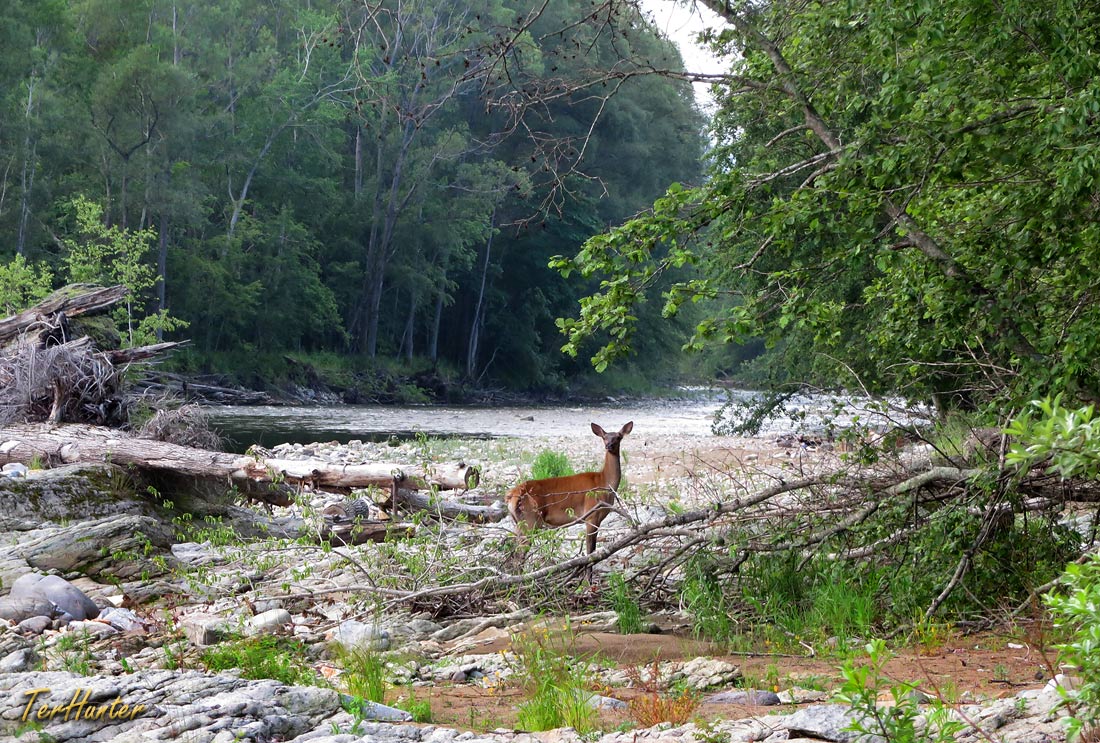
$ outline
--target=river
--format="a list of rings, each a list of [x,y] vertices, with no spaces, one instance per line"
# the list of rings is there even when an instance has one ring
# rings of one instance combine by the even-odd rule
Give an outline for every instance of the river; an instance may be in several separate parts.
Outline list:
[[[455,436],[484,438],[569,436],[588,431],[590,422],[596,422],[607,428],[617,428],[632,420],[639,429],[660,433],[705,436],[711,435],[711,424],[725,397],[700,392],[683,398],[667,398],[571,405],[541,406],[473,406],[417,405],[395,406],[366,405],[346,406],[219,406],[206,409],[214,426],[228,441],[229,447],[238,451],[254,442],[266,447],[286,442],[307,443],[318,441],[384,440],[394,436],[404,439],[422,433],[429,436]]]
[[[592,421],[610,430],[633,420],[636,429],[658,434],[706,437],[712,435],[712,423],[729,395],[743,399],[753,397],[754,392],[684,389],[679,396],[554,406],[470,406],[418,405],[395,406],[365,405],[349,406],[219,406],[206,409],[214,426],[227,440],[228,447],[238,452],[255,443],[269,448],[280,443],[305,443],[328,441],[406,439],[421,434],[434,437],[546,437],[573,436],[587,431]],[[831,416],[842,427],[858,419],[863,424],[881,425],[920,422],[921,418],[894,413],[888,420],[866,409],[866,399],[825,395],[808,395],[795,398],[787,406],[793,417],[779,418],[767,422],[760,435],[772,436],[802,430],[819,431]]]

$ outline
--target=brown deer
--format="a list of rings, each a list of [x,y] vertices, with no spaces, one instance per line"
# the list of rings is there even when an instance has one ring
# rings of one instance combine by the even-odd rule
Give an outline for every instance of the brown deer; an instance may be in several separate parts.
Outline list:
[[[559,477],[525,481],[509,491],[506,497],[506,504],[520,531],[518,542],[520,561],[525,556],[527,545],[526,535],[532,530],[542,526],[554,528],[585,522],[586,526],[586,539],[587,555],[595,550],[598,527],[610,512],[616,498],[616,492],[621,480],[620,445],[623,438],[632,431],[633,422],[628,422],[618,432],[608,433],[596,423],[591,424],[592,432],[603,439],[606,453],[603,468],[598,471]]]

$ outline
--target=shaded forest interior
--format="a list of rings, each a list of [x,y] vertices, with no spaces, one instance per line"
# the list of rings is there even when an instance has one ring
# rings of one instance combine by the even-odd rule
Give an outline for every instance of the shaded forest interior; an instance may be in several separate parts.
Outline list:
[[[575,253],[586,238],[637,213],[675,181],[697,182],[702,173],[703,123],[688,83],[639,71],[682,67],[678,52],[625,3],[577,25],[584,3],[413,1],[371,3],[343,0],[211,3],[153,0],[135,3],[13,1],[0,12],[0,234],[0,263],[10,262],[0,294],[0,315],[12,314],[69,280],[129,286],[132,345],[188,337],[192,344],[172,362],[185,372],[233,371],[247,385],[280,375],[310,381],[286,354],[303,354],[337,381],[354,364],[439,370],[446,377],[484,384],[552,388],[588,366],[585,358],[564,358],[556,318],[570,314],[592,282],[565,279],[547,265],[551,256]],[[649,315],[648,351],[668,350],[665,373],[677,363],[678,345],[666,343],[658,306]]]

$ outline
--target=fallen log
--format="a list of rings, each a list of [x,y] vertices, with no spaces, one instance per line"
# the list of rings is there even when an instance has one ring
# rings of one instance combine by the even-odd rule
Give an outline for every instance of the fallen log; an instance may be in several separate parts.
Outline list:
[[[124,286],[101,287],[83,284],[73,284],[53,293],[37,305],[12,316],[0,319],[0,347],[26,334],[33,343],[40,336],[59,329],[63,324],[62,316],[68,318],[101,312],[113,306],[126,297],[129,292]]]
[[[332,504],[324,508],[321,514],[322,523],[317,533],[320,540],[339,545],[354,545],[369,542],[380,542],[392,539],[401,539],[415,536],[417,528],[415,524],[394,522],[374,504],[364,499],[354,499]]]
[[[408,489],[466,490],[478,486],[480,475],[478,468],[464,463],[435,465],[423,467],[389,463],[372,463],[356,465],[339,465],[316,460],[294,460],[270,458],[259,461],[276,476],[291,482],[309,484],[321,489],[343,491],[360,488],[379,487],[388,491],[392,483],[396,482]]]
[[[133,436],[122,431],[83,424],[48,425],[42,424],[23,424],[0,428],[0,464],[18,462],[29,465],[36,463],[48,466],[89,462],[104,462],[191,477],[211,478],[240,483],[258,483],[276,486],[269,491],[249,492],[252,497],[273,505],[288,506],[292,500],[287,488],[277,486],[290,484],[343,492],[375,485],[389,492],[397,482],[407,489],[415,489],[429,483],[443,489],[459,482],[470,488],[478,483],[480,474],[477,468],[464,464],[431,466],[427,468],[391,464],[341,465],[324,462],[256,458],[252,456],[218,452]]]
[[[388,508],[410,511],[420,511],[443,519],[454,520],[463,519],[473,523],[496,523],[508,516],[508,511],[502,504],[492,505],[472,505],[426,493],[395,486],[390,495],[381,505]]]

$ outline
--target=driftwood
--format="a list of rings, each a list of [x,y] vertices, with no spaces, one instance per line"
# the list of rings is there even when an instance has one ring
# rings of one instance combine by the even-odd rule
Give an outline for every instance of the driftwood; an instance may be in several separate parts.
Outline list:
[[[0,424],[16,421],[80,422],[124,427],[129,421],[125,373],[130,364],[151,359],[181,344],[170,342],[126,349],[98,348],[92,337],[79,333],[93,328],[101,344],[117,345],[120,341],[112,320],[105,318],[102,323],[70,322],[73,318],[105,312],[128,295],[127,288],[120,286],[103,288],[84,284],[74,284],[57,291],[34,307],[12,316],[0,319]]]
[[[319,535],[322,540],[344,545],[360,544],[368,542],[380,542],[389,539],[413,537],[416,532],[416,524],[392,522],[378,511],[377,507],[363,499],[355,499],[327,506],[322,512],[323,524]]]
[[[15,462],[29,464],[36,461],[51,466],[84,462],[106,462],[148,470],[162,470],[181,476],[218,479],[237,483],[288,484],[339,491],[376,486],[389,491],[396,481],[409,490],[429,483],[443,490],[459,482],[473,486],[480,479],[477,468],[465,464],[432,466],[428,468],[389,464],[361,465],[337,465],[324,462],[256,458],[251,456],[211,451],[133,436],[117,430],[79,424],[52,426],[41,424],[26,424],[0,428],[0,464]],[[286,488],[276,488],[269,492],[250,493],[260,500],[275,505],[290,505],[291,499]]]
[[[373,463],[357,465],[343,465],[314,460],[294,460],[270,458],[259,460],[260,466],[266,470],[270,476],[297,484],[304,484],[320,489],[341,492],[370,487],[377,487],[387,490],[396,482],[409,489],[429,489],[434,487],[440,490],[467,489],[478,485],[480,474],[478,468],[462,463],[423,467],[389,463]],[[254,471],[251,479],[261,479],[262,475]]]
[[[265,392],[227,386],[215,383],[219,379],[215,377],[206,380],[158,371],[155,377],[138,382],[136,386],[145,393],[172,395],[195,402],[231,405],[250,405],[271,404],[274,400]]]
[[[472,505],[401,487],[394,486],[389,497],[383,503],[385,507],[410,511],[422,511],[439,518],[455,520],[462,519],[475,523],[496,523],[508,516],[508,511],[501,505]]]
[[[63,329],[66,319],[82,315],[100,313],[113,306],[126,297],[129,292],[124,286],[103,287],[75,284],[52,294],[37,305],[15,315],[0,319],[0,348],[17,339],[32,343],[50,333]]]

